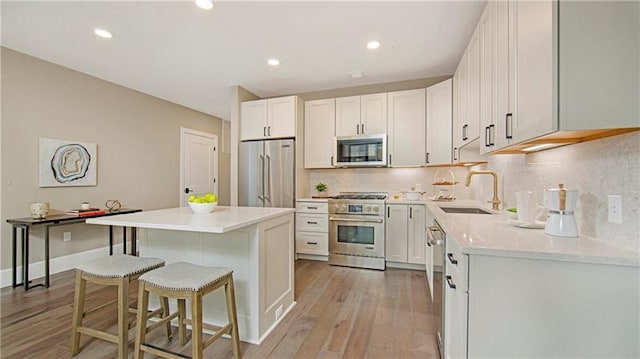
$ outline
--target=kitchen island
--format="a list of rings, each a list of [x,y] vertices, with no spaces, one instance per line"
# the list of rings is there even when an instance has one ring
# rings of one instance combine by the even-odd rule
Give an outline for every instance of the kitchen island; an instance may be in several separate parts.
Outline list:
[[[234,272],[240,339],[258,345],[294,306],[294,209],[280,208],[230,207],[217,206],[212,214],[194,214],[189,207],[165,209],[86,220],[88,224],[127,226],[140,228],[139,255],[163,258],[167,264],[181,261],[210,266],[225,266],[231,268]],[[203,321],[218,325],[226,323],[227,319],[224,291],[218,291],[204,297]],[[176,303],[171,303],[173,311]]]

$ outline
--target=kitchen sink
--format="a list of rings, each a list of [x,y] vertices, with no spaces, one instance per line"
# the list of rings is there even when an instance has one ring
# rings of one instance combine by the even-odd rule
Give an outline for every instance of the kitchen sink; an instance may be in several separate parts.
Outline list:
[[[464,214],[492,214],[492,213],[488,211],[481,208],[469,207],[440,207],[445,213]]]

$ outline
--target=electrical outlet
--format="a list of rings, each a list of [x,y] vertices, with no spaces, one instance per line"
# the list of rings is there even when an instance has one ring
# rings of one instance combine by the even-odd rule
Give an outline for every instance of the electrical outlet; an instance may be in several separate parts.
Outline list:
[[[63,241],[65,241],[66,242],[71,240],[71,232],[64,232],[63,235]]]
[[[608,195],[608,221],[612,223],[622,224],[622,197],[619,195]]]
[[[275,319],[278,320],[283,314],[283,306],[282,304],[276,309],[275,314]]]

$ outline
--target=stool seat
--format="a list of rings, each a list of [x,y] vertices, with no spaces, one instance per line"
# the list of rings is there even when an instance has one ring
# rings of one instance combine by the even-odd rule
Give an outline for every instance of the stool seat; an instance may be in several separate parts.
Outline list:
[[[76,269],[87,275],[106,278],[121,278],[131,276],[164,266],[164,260],[157,258],[144,258],[127,255],[114,255],[108,257],[102,258],[87,262],[77,266]]]
[[[225,267],[207,267],[184,262],[179,262],[148,272],[140,276],[138,280],[161,289],[173,291],[200,291],[221,281],[225,280],[232,275],[232,270]]]

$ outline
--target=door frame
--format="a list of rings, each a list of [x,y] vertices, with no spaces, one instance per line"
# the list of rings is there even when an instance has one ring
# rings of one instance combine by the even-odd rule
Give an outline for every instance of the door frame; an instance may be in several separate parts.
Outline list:
[[[188,206],[183,192],[185,187],[185,175],[184,171],[185,157],[185,136],[187,134],[200,136],[212,139],[215,144],[214,156],[216,187],[219,188],[219,159],[218,150],[219,144],[218,139],[218,135],[201,131],[183,127],[181,127],[180,130],[180,173],[179,202],[180,207]]]

